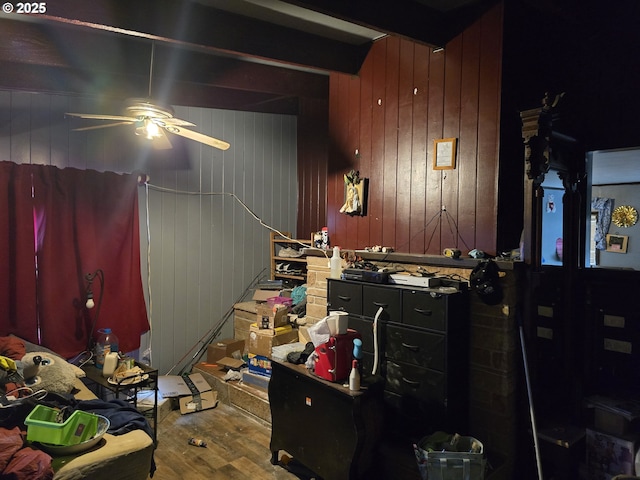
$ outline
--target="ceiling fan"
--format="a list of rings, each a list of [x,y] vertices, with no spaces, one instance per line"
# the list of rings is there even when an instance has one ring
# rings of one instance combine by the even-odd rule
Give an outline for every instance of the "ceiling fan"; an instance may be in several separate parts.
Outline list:
[[[151,91],[154,50],[156,44],[152,44],[149,85],[149,99],[133,98],[126,100],[123,115],[110,115],[66,112],[66,115],[79,118],[101,120],[109,120],[115,122],[101,125],[77,128],[73,131],[83,131],[125,125],[135,125],[135,134],[153,141],[153,148],[158,149],[168,149],[172,148],[171,142],[165,132],[177,135],[226,151],[231,145],[227,142],[196,132],[184,127],[192,127],[196,124],[174,117],[174,110],[169,106],[159,104],[151,101]]]

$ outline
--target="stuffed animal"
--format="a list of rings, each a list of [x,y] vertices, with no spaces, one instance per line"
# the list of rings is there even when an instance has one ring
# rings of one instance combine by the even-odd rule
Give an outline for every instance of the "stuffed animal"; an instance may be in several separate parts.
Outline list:
[[[68,362],[63,358],[48,352],[30,352],[25,354],[21,361],[23,368],[23,374],[25,386],[30,388],[35,392],[42,390],[53,393],[66,394],[71,393],[74,387],[77,378],[84,376],[84,372],[78,367]]]

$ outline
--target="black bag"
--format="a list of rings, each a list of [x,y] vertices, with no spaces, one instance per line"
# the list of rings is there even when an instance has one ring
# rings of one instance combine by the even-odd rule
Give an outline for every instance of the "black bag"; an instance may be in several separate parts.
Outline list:
[[[502,288],[499,281],[499,268],[495,261],[491,259],[486,259],[477,264],[470,276],[470,283],[471,287],[485,304],[491,305],[495,305],[501,302],[503,295]]]

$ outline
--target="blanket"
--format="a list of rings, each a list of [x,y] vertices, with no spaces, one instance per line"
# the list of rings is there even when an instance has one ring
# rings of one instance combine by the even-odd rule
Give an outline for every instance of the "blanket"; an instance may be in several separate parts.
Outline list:
[[[0,428],[0,478],[8,478],[16,480],[48,480],[52,479],[54,474],[51,464],[51,456],[40,450],[33,449],[25,445],[23,432],[17,427],[10,429]]]

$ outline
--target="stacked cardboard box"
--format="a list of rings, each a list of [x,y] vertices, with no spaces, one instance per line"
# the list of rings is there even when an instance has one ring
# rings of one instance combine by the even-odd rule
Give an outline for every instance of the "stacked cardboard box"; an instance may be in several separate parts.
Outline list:
[[[244,353],[245,341],[241,339],[221,339],[223,340],[215,341],[208,346],[207,351],[207,363],[214,364],[225,357],[229,357],[239,359]]]
[[[298,330],[289,325],[277,327],[272,329],[265,329],[259,328],[257,323],[251,325],[248,349],[249,354],[259,355],[266,357],[271,357],[272,353],[272,347],[298,341]]]
[[[284,326],[288,324],[288,308],[285,306],[274,306],[272,307],[267,304],[260,304],[256,306],[257,322],[260,329],[267,329],[272,330],[278,327]]]

